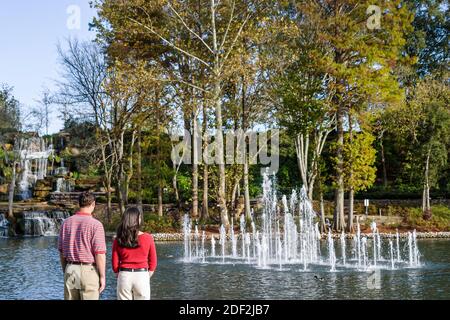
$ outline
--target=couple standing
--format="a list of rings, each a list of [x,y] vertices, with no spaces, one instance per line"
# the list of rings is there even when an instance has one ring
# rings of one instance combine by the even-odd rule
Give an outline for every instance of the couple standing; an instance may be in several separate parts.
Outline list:
[[[74,215],[66,219],[61,226],[58,243],[61,263],[64,274],[64,300],[97,300],[106,287],[106,251],[105,233],[102,223],[92,216],[95,206],[95,197],[91,192],[81,193],[79,200],[80,210]],[[136,208],[129,208],[123,215],[113,244],[112,255],[112,267],[117,277],[117,300],[150,300],[150,279],[156,267],[157,259],[154,241],[151,234],[140,232],[140,228],[142,220],[140,211]]]

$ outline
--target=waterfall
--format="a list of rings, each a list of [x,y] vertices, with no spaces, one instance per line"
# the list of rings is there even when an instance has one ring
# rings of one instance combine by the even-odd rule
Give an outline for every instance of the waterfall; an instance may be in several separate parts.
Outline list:
[[[69,180],[64,179],[63,177],[59,177],[56,181],[56,185],[55,192],[72,192],[73,190],[73,185],[71,181]]]
[[[48,212],[34,211],[28,212],[23,212],[20,221],[21,226],[25,236],[57,236],[59,232],[60,227],[64,220],[70,216],[69,212],[57,211]]]
[[[4,215],[5,214],[0,214],[0,238],[3,237],[8,237],[8,234],[9,222]]]
[[[21,176],[19,179],[19,190],[23,199],[27,199],[31,197],[31,190],[38,180],[44,179],[47,175],[48,158],[53,154],[53,146],[47,143],[43,138],[33,137],[34,138],[21,139],[16,149],[20,155],[20,163],[22,171]]]

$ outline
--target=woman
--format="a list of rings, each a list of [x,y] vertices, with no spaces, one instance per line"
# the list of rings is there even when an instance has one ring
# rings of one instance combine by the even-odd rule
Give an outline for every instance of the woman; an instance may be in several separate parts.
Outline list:
[[[118,278],[117,283],[117,296],[118,300],[150,300],[150,278],[156,269],[157,261],[156,249],[152,235],[148,233],[144,233],[140,231],[141,219],[141,214],[139,208],[133,207],[127,209],[123,215],[121,222],[117,230],[117,234],[113,244],[112,257],[112,267]]]

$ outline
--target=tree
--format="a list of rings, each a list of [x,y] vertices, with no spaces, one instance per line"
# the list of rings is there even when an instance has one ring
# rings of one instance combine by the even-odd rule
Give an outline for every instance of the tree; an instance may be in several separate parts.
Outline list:
[[[19,130],[21,126],[20,115],[20,105],[18,100],[16,100],[12,93],[13,88],[6,85],[7,84],[2,84],[0,88],[0,132],[11,131]]]
[[[409,27],[411,16],[405,7],[400,5],[401,1],[383,1],[378,4],[379,8],[383,8],[380,28],[374,28],[367,22],[374,18],[366,15],[374,12],[365,13],[371,8],[372,1],[330,1],[298,1],[297,9],[306,21],[317,30],[317,48],[326,48],[326,54],[311,54],[310,59],[314,60],[314,64],[325,67],[328,78],[326,89],[336,116],[337,125],[336,166],[336,180],[334,226],[335,230],[341,230],[345,227],[344,214],[344,161],[343,157],[344,143],[344,121],[346,112],[351,108],[361,104],[361,100],[367,102],[371,99],[379,101],[387,99],[391,96],[398,96],[398,85],[391,72],[393,67],[400,57],[400,51],[405,42],[404,33]]]
[[[14,219],[13,212],[14,195],[16,184],[17,167],[19,166],[19,154],[13,150],[9,150],[6,145],[7,142],[4,138],[4,133],[8,132],[16,132],[21,128],[20,113],[20,104],[18,100],[16,100],[12,94],[12,88],[3,84],[0,90],[0,144],[2,148],[0,151],[0,167],[2,176],[0,177],[9,182],[8,193],[8,206],[7,219]],[[16,143],[15,142],[17,148],[17,141]]]
[[[449,6],[448,1],[434,0],[415,0],[411,1],[405,1],[405,5],[409,7],[414,14],[414,18],[412,22],[414,29],[408,37],[405,50],[409,56],[417,58],[417,64],[414,65],[414,74],[419,77],[430,76],[441,79],[448,75],[449,65],[449,43],[448,39],[449,17]]]
[[[344,179],[347,191],[351,191],[349,197],[349,208],[347,229],[349,232],[353,232],[353,212],[354,194],[360,191],[365,190],[371,187],[375,181],[376,175],[376,169],[374,165],[376,158],[376,151],[373,147],[373,143],[376,138],[368,132],[360,132],[355,134],[351,132],[344,135],[344,141],[343,157],[344,161]]]
[[[222,112],[224,92],[223,85],[233,68],[233,56],[241,54],[238,49],[243,33],[249,28],[251,20],[258,18],[265,7],[266,2],[246,0],[232,1],[201,0],[177,2],[173,1],[154,1],[150,2],[140,0],[126,1],[113,1],[105,0],[96,2],[100,18],[97,22],[98,29],[106,37],[119,34],[133,47],[137,41],[150,38],[159,55],[152,55],[150,50],[151,46],[146,45],[142,54],[157,65],[164,65],[165,73],[158,79],[172,83],[182,83],[194,89],[198,92],[203,92],[207,103],[215,112],[215,157],[219,170],[218,202],[220,209],[222,222],[227,228],[229,224],[226,199],[226,178],[224,152],[224,140],[223,136],[224,122]],[[187,81],[180,73],[181,69],[177,69],[178,64],[171,64],[171,59],[175,56],[181,56],[187,61],[186,65],[197,70]],[[194,77],[201,73],[202,77]],[[195,99],[196,94],[190,96]],[[180,89],[174,86],[175,91]],[[123,37],[129,33],[129,37]]]
[[[97,145],[92,146],[91,153],[95,159],[97,158],[102,166],[103,172],[103,180],[108,202],[107,211],[108,218],[111,217],[112,185],[116,185],[116,194],[119,204],[120,213],[123,213],[128,200],[128,187],[133,173],[133,155],[136,138],[137,127],[148,117],[147,113],[149,107],[158,110],[157,105],[148,103],[155,99],[147,88],[151,87],[153,76],[144,63],[137,61],[126,63],[118,61],[106,61],[100,45],[92,43],[69,40],[67,52],[59,46],[58,48],[61,60],[63,81],[59,83],[60,87],[58,99],[66,104],[73,106],[79,106],[84,116],[94,122],[96,126]],[[125,137],[129,138],[130,142],[126,150]]]
[[[41,94],[41,98],[36,101],[37,105],[31,108],[29,114],[25,116],[26,121],[28,130],[31,130],[45,135],[49,135],[50,117],[52,113],[51,106],[53,103],[53,98],[48,88],[44,88]]]

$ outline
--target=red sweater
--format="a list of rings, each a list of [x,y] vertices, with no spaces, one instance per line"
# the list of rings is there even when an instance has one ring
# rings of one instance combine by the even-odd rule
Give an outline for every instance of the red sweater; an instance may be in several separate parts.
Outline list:
[[[145,233],[138,236],[138,242],[139,246],[135,248],[127,248],[121,247],[116,238],[113,243],[112,254],[112,268],[115,273],[119,272],[119,268],[149,268],[150,271],[155,271],[157,264],[157,258],[155,244],[152,235]]]

